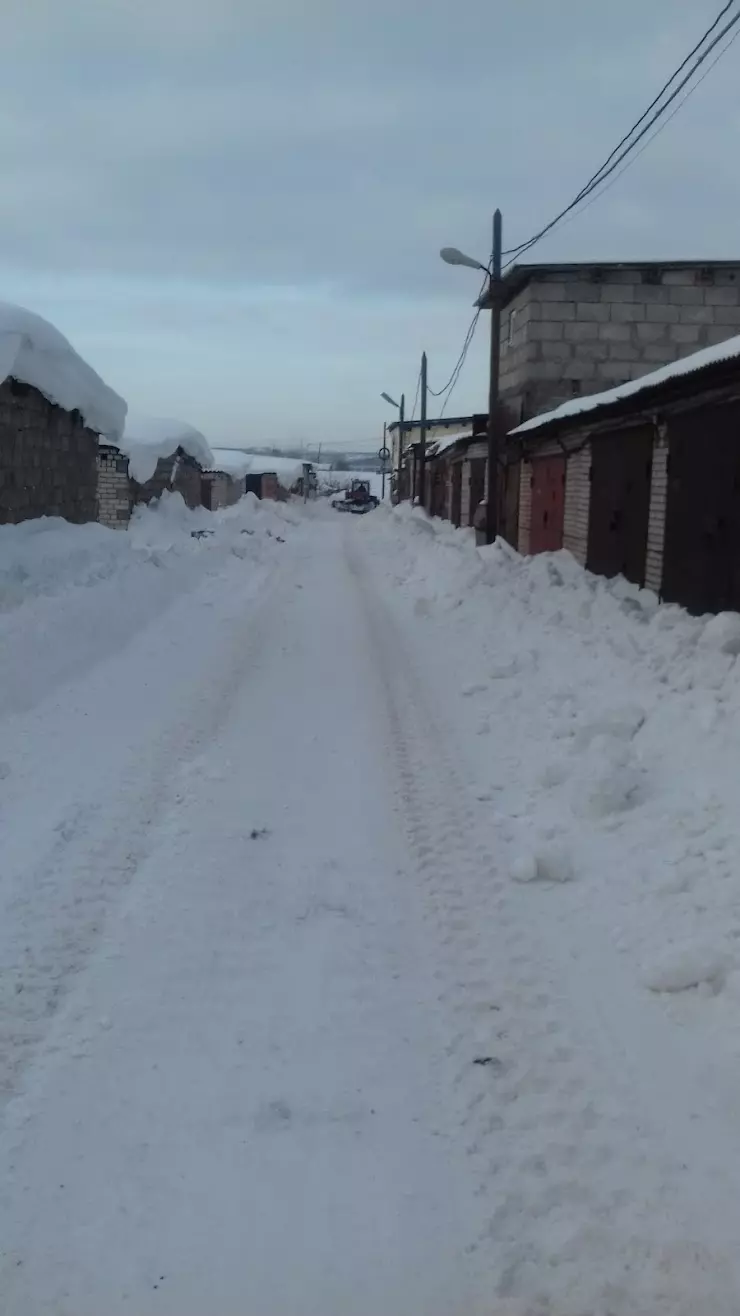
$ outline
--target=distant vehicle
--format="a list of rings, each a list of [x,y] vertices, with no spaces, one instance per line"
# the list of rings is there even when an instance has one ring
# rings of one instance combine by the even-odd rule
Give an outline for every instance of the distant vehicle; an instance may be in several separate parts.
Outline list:
[[[369,482],[355,479],[343,493],[332,498],[332,506],[335,510],[357,514],[363,514],[378,507],[379,499],[371,494]]]

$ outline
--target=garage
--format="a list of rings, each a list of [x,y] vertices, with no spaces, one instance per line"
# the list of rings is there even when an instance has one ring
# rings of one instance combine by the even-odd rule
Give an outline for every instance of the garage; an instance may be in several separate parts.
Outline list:
[[[531,515],[529,551],[533,554],[561,550],[563,539],[564,504],[566,463],[564,455],[534,458],[531,463]]]
[[[592,444],[590,501],[587,556],[586,564],[589,570],[607,577],[622,575],[642,587],[645,581],[653,444],[653,426],[647,424],[633,428],[603,435],[594,439]]]

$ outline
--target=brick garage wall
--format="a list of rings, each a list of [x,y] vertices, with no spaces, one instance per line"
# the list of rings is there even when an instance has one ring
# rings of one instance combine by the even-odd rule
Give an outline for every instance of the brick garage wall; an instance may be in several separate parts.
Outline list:
[[[245,492],[245,479],[235,480],[225,473],[217,472],[203,475],[203,482],[210,484],[210,508],[215,511],[219,508],[231,506],[238,502]]]
[[[668,443],[664,440],[656,440],[653,447],[653,454],[648,526],[645,586],[659,594],[662,584],[668,473],[667,474],[668,452]]]
[[[160,459],[153,476],[144,485],[131,480],[132,499],[134,503],[147,503],[161,496],[164,491],[170,489],[181,494],[187,506],[191,508],[201,506],[201,480],[203,472],[198,464],[190,457],[179,451],[169,457]]]
[[[131,514],[131,484],[128,472],[128,460],[116,448],[100,445],[97,458],[98,518],[100,523],[115,529],[127,529]]]
[[[0,387],[0,523],[16,523],[45,515],[62,517],[73,523],[95,521],[97,514],[97,470],[98,436],[84,426],[79,413],[66,411],[50,403],[35,388],[7,378]]]
[[[279,500],[281,496],[280,487],[276,475],[272,474],[263,474],[261,482],[261,497],[264,499]]]
[[[587,558],[590,493],[591,447],[589,444],[580,450],[572,453],[567,457],[565,496],[563,545],[570,552],[583,567]]]
[[[646,270],[628,266],[602,270],[603,278],[590,266],[574,271],[554,270],[537,276],[511,300],[502,313],[501,391],[516,420],[538,414],[576,396],[602,391],[740,333],[740,266],[718,269],[698,265],[679,270],[654,266]]]
[[[530,461],[523,459],[521,465],[519,504],[518,537],[518,551],[524,555],[528,555],[530,550],[531,511],[532,499],[532,469]]]

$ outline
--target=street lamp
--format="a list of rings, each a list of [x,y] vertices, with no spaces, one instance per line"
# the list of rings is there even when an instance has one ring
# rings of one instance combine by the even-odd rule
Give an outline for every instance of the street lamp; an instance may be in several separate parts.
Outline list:
[[[382,392],[380,397],[397,411],[399,415],[399,438],[398,457],[396,475],[396,500],[400,501],[401,480],[402,476],[403,446],[404,421],[405,411],[405,394],[401,394],[400,404],[395,401],[387,392]]]
[[[450,265],[463,266],[483,271],[488,276],[488,297],[491,313],[489,396],[487,437],[488,441],[488,488],[486,522],[486,539],[489,544],[494,542],[497,534],[498,471],[498,432],[497,428],[499,396],[500,344],[500,322],[502,291],[502,213],[497,209],[493,218],[493,248],[492,265],[488,267],[454,247],[445,247],[440,252],[441,259]]]
[[[441,249],[440,254],[442,260],[450,265],[467,267],[480,270],[488,274],[488,268],[484,266],[474,258],[468,256],[455,247],[446,247]]]

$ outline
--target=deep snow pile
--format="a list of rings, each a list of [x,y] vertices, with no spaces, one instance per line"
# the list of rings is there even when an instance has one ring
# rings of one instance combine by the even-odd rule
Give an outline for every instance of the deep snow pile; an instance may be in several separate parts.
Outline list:
[[[251,493],[230,508],[211,513],[202,508],[190,511],[179,494],[167,493],[158,502],[136,508],[128,533],[93,524],[76,526],[57,518],[43,518],[0,528],[0,716],[28,708],[46,696],[61,680],[68,680],[124,647],[136,633],[164,611],[177,596],[192,589],[207,575],[216,574],[235,559],[243,559],[247,568],[274,556],[297,515],[288,506],[257,500]]]
[[[187,423],[176,419],[152,417],[142,414],[128,413],[123,436],[118,445],[121,451],[128,457],[130,475],[140,484],[146,483],[154,475],[159,459],[172,457],[179,447],[207,471],[214,468],[213,454],[205,437],[200,431]]]
[[[11,377],[35,387],[51,402],[68,411],[78,410],[89,428],[117,443],[123,432],[127,409],[126,404],[75,351],[65,337],[53,326],[41,317],[23,308],[7,303],[0,303],[0,382]]]
[[[740,1033],[735,1004],[740,984],[740,818],[736,804],[740,765],[740,616],[694,617],[619,578],[609,581],[586,572],[565,552],[524,559],[504,544],[477,550],[471,535],[405,506],[360,529],[392,539],[396,585],[429,629],[428,657],[449,685],[448,719],[463,727],[481,798],[490,803],[491,823],[511,878],[518,883],[568,883],[548,908],[555,925],[581,918],[584,938],[598,925],[644,990],[671,995],[672,1007],[692,1019],[710,1027],[720,1026],[730,1049],[740,1051]]]

